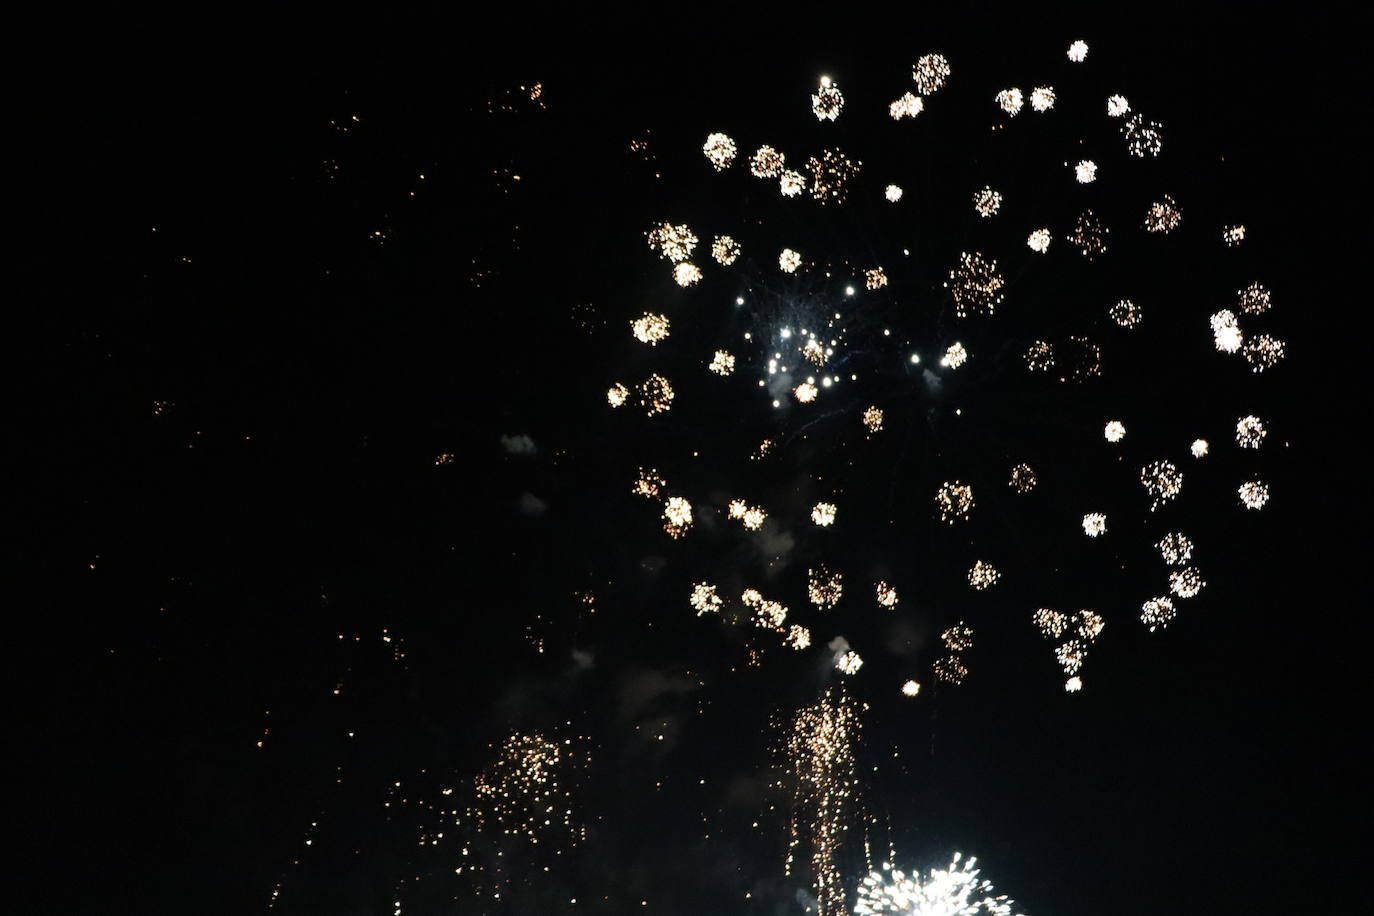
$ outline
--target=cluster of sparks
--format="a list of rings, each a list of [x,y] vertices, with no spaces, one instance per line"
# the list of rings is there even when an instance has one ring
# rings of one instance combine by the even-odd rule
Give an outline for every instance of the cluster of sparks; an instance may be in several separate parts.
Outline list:
[[[1047,608],[1040,608],[1033,615],[1033,622],[1044,637],[1057,641],[1055,657],[1066,677],[1065,689],[1069,692],[1077,692],[1082,686],[1080,671],[1089,646],[1093,644],[1105,628],[1105,620],[1101,615],[1089,610],[1083,610],[1070,614]]]
[[[992,882],[979,877],[975,857],[962,861],[961,853],[955,853],[948,868],[933,869],[923,875],[918,872],[909,875],[884,863],[883,870],[871,872],[859,886],[857,901],[852,912],[857,916],[1015,916],[1016,903],[1005,895],[994,895]]]

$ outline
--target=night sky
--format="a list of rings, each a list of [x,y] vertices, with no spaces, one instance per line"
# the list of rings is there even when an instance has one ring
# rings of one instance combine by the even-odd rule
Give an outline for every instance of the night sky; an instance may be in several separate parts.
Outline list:
[[[1028,916],[1359,911],[1365,892],[1341,863],[1369,810],[1352,777],[1363,712],[1367,454],[1369,102],[1355,99],[1357,41],[1337,16],[1249,21],[1141,8],[1136,19],[880,13],[839,6],[748,14],[686,8],[627,19],[514,11],[487,25],[455,11],[226,17],[110,13],[70,41],[34,24],[57,63],[24,94],[20,201],[33,207],[11,333],[10,644],[18,909],[22,913],[788,914],[808,912],[809,876],[784,874],[790,799],[782,747],[792,716],[841,683],[863,718],[855,759],[875,857],[926,870],[962,850]],[[540,844],[438,819],[434,807],[463,808],[511,733],[565,740],[577,843],[555,829]],[[845,310],[842,383],[810,405],[770,406],[762,337]],[[787,151],[789,167],[835,145],[864,163],[841,207],[787,199],[745,170],[761,143]],[[1206,320],[1253,280],[1273,291],[1273,311],[1241,322],[1284,339],[1288,356],[1263,374],[1214,349]],[[704,580],[730,600],[754,586],[812,629],[813,647],[794,653],[754,625],[696,615],[686,598]],[[1074,694],[1030,618],[1036,607],[1093,608],[1107,618]],[[1168,569],[1152,546],[1164,531],[1186,531],[1208,584],[1154,634],[1138,621],[1140,602],[1168,592]],[[959,251],[997,256],[1008,281],[997,316],[959,321],[944,283]],[[1100,378],[1032,377],[1019,357],[1028,341],[1087,334],[1103,346]],[[683,290],[643,237],[664,219],[695,229],[703,282]],[[654,467],[695,506],[697,524],[680,540],[663,533],[659,502],[630,494],[638,467]],[[952,77],[910,123],[886,118],[921,53],[948,56]],[[1115,91],[1165,127],[1159,158],[1130,158],[1103,103]],[[668,376],[678,397],[662,417],[606,404],[607,388]],[[964,620],[977,633],[960,686],[932,678],[942,629]],[[1151,513],[1138,468],[1168,456],[1186,475],[1178,502]],[[1088,261],[1063,238],[1086,205],[1111,227],[1108,253]],[[971,482],[978,499],[968,524],[942,525],[931,497],[950,479]],[[845,574],[845,597],[829,612],[807,605],[806,569],[821,563]],[[1055,109],[1003,117],[992,94],[1053,84]],[[1145,206],[1164,192],[1181,204],[1180,229],[1155,239],[1139,228]],[[821,73],[845,91],[845,112],[822,125],[808,109]],[[714,130],[736,138],[741,158],[717,175],[700,151]],[[672,335],[650,348],[627,332],[644,310],[669,315]],[[750,534],[724,514],[736,495],[768,509],[764,530]],[[1269,430],[1259,451],[1235,447],[1235,418],[1255,413]],[[841,634],[866,662],[851,678],[836,671],[826,643]],[[1139,330],[1116,328],[1105,308],[1127,294],[1144,309]],[[1258,474],[1273,496],[1258,513],[1240,507],[1234,488]],[[713,234],[731,231],[745,254],[727,269],[708,256]],[[1004,578],[984,593],[964,578],[973,558],[993,559]],[[1006,196],[1004,211],[980,221],[968,201],[986,183]],[[789,278],[775,260],[784,244],[824,260]],[[1016,462],[1033,464],[1041,485],[1022,498],[1005,485]],[[864,862],[856,839],[840,856],[850,902]],[[809,507],[825,498],[841,507],[833,530],[812,526]],[[953,339],[969,347],[966,367],[931,372]],[[1107,535],[1089,541],[1078,522],[1088,509],[1107,513]],[[1100,433],[1111,417],[1127,422],[1119,461]],[[720,346],[739,360],[728,380],[704,369]],[[1024,232],[1054,226],[1050,253],[1030,254]],[[1094,185],[1076,185],[1070,155],[1100,164]],[[885,430],[865,437],[858,415],[883,404]],[[875,606],[876,579],[898,587],[896,611]],[[863,270],[879,263],[892,286],[862,292]],[[1246,225],[1241,246],[1222,245],[1222,226]],[[1091,47],[1082,65],[1064,56],[1079,37]],[[1201,462],[1186,453],[1197,435],[1214,447]]]

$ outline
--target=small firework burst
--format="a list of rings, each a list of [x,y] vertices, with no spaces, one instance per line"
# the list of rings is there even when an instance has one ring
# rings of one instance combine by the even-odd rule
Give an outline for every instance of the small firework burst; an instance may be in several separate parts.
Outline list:
[[[741,251],[739,243],[730,236],[726,235],[716,236],[712,244],[712,256],[721,265],[728,266],[734,263],[740,255]]]
[[[974,502],[972,486],[956,481],[942,483],[935,497],[941,520],[951,524],[957,521],[966,521]]]
[[[998,269],[996,260],[986,258],[979,252],[962,252],[957,265],[949,271],[949,278],[945,285],[950,290],[955,302],[956,315],[961,319],[971,314],[992,315],[1003,299],[1004,278]]]
[[[953,369],[958,368],[964,364],[968,357],[968,353],[961,343],[955,342],[948,347],[940,362],[942,366]]]
[[[1152,498],[1151,511],[1155,510],[1165,503],[1177,497],[1181,489],[1183,476],[1176,466],[1166,460],[1157,460],[1142,468],[1140,474],[1141,483]]]
[[[980,879],[975,857],[963,862],[961,853],[955,853],[948,868],[934,869],[924,875],[918,872],[909,875],[885,864],[882,871],[872,871],[860,885],[853,913],[857,916],[1012,916],[1016,903],[1005,895],[992,895],[993,885],[985,879]]]
[[[698,583],[693,586],[693,590],[690,599],[691,606],[697,611],[698,616],[708,613],[718,612],[725,602],[717,595],[716,586],[708,583]]]
[[[820,390],[810,378],[804,382],[796,386],[793,390],[793,395],[798,402],[804,404],[814,402]]]
[[[841,150],[835,149],[823,150],[820,157],[813,157],[808,160],[807,166],[811,176],[810,188],[812,198],[822,204],[841,204],[847,197],[848,184],[860,171],[862,163],[848,158]]]
[[[932,673],[937,680],[955,685],[961,684],[968,675],[968,669],[956,655],[950,655],[940,659],[932,665]]]
[[[907,697],[914,697],[918,695],[920,690],[920,685],[917,681],[909,679],[903,683],[901,690],[902,694]]]
[[[791,648],[799,651],[808,648],[811,644],[811,637],[810,632],[806,627],[794,624],[790,626],[784,644]]]
[[[800,253],[790,248],[784,248],[780,254],[778,261],[780,269],[787,273],[795,273],[802,263],[802,259]]]
[[[1075,693],[1081,691],[1083,684],[1081,677],[1077,676],[1072,676],[1065,681],[1065,692]]]
[[[1085,534],[1090,537],[1097,537],[1103,534],[1106,530],[1106,516],[1101,513],[1091,513],[1083,515],[1082,526]]]
[[[1229,310],[1223,309],[1213,314],[1210,319],[1210,324],[1213,332],[1216,349],[1226,353],[1233,353],[1240,349],[1243,341],[1243,335],[1240,329],[1235,315]]]
[[[1020,89],[1013,87],[1001,91],[996,94],[994,101],[1003,112],[1012,117],[1016,116],[1021,110],[1023,106],[1023,97]]]
[[[1104,428],[1104,438],[1111,443],[1116,443],[1122,441],[1126,433],[1126,429],[1123,423],[1118,420],[1112,420],[1107,423]]]
[[[1038,113],[1042,113],[1052,109],[1056,101],[1056,94],[1052,87],[1038,87],[1031,92],[1030,101],[1033,110]]]
[[[1107,112],[1108,116],[1115,118],[1122,117],[1129,113],[1131,109],[1129,102],[1124,96],[1118,94],[1108,97],[1106,104]]]
[[[1109,310],[1110,317],[1121,327],[1131,329],[1138,327],[1142,319],[1140,309],[1135,303],[1128,299],[1122,299]]]
[[[1284,357],[1284,342],[1267,334],[1261,334],[1251,340],[1244,345],[1243,352],[1244,357],[1251,365],[1253,371],[1257,373],[1273,367]]]
[[[1062,636],[1069,626],[1069,617],[1058,611],[1046,608],[1040,608],[1032,616],[1033,622],[1043,636],[1056,639]]]
[[[836,662],[835,666],[842,674],[849,675],[855,674],[863,665],[863,661],[859,654],[851,650],[840,655]]]
[[[1045,341],[1034,341],[1027,349],[1025,356],[1027,367],[1030,371],[1047,371],[1054,367],[1055,363],[1054,351],[1052,345]]]
[[[1027,236],[1027,246],[1033,251],[1041,254],[1046,253],[1052,240],[1052,234],[1048,228],[1041,228],[1033,231]]]
[[[737,152],[737,148],[734,140],[724,133],[711,133],[702,148],[704,154],[718,172],[727,168],[734,162]]]
[[[1199,571],[1194,567],[1187,567],[1171,573],[1169,578],[1171,590],[1175,596],[1182,598],[1191,598],[1196,596],[1205,585],[1205,581]]]
[[[900,201],[903,195],[903,189],[899,186],[895,184],[889,184],[885,189],[885,199],[890,202],[895,203]]]
[[[673,272],[674,280],[681,286],[685,288],[696,284],[701,280],[702,274],[699,268],[692,264],[687,262],[683,262],[676,265]]]
[[[1024,494],[1031,492],[1037,484],[1037,478],[1030,464],[1022,463],[1013,467],[1011,473],[1008,485],[1017,493]]]
[[[1057,660],[1065,674],[1074,675],[1080,670],[1087,653],[1087,647],[1083,641],[1076,639],[1070,639],[1056,647],[1055,654]]]
[[[865,286],[869,291],[880,289],[888,285],[888,278],[882,267],[865,270]]]
[[[667,379],[657,374],[653,374],[638,386],[637,393],[640,406],[648,416],[652,416],[663,413],[669,410],[675,395],[670,383]]]
[[[843,109],[844,97],[837,85],[827,76],[822,76],[817,91],[811,95],[812,110],[819,121],[835,121]]]
[[[1079,216],[1071,233],[1067,236],[1067,240],[1077,248],[1086,258],[1091,259],[1107,251],[1106,237],[1109,231],[1105,225],[1090,209]]]
[[[1162,147],[1162,124],[1145,118],[1138,113],[1128,118],[1122,127],[1121,131],[1127,145],[1128,152],[1133,156],[1140,158],[1159,156]]]
[[[1076,40],[1070,46],[1067,53],[1068,58],[1071,62],[1080,63],[1085,60],[1089,49],[1087,43],[1082,40]]]
[[[1182,565],[1192,559],[1193,545],[1190,539],[1181,533],[1171,533],[1164,536],[1156,545],[1165,563],[1169,565]]]
[[[909,91],[889,105],[889,116],[896,121],[904,118],[913,118],[922,112],[923,104],[922,99]]]
[[[1250,315],[1258,315],[1268,311],[1272,304],[1272,296],[1268,289],[1256,281],[1238,292],[1238,307],[1242,313]]]
[[[1144,228],[1150,233],[1168,233],[1176,229],[1181,220],[1181,210],[1172,197],[1166,194],[1161,200],[1151,203],[1144,221]]]
[[[875,406],[871,406],[864,410],[862,417],[862,422],[869,432],[869,436],[882,430],[883,426],[884,414],[882,410]]]
[[[623,384],[617,383],[608,389],[606,397],[609,404],[612,408],[617,408],[623,405],[626,401],[629,395],[629,389]]]
[[[1263,421],[1257,416],[1250,415],[1238,419],[1235,433],[1237,445],[1242,448],[1258,449],[1267,434]]]
[[[895,607],[898,602],[898,596],[896,588],[885,581],[878,581],[875,585],[875,599],[879,606],[891,609]]]
[[[1238,495],[1243,506],[1248,509],[1262,509],[1269,499],[1269,489],[1267,485],[1259,481],[1247,481],[1238,488]]]
[[[687,225],[663,222],[649,230],[646,236],[650,248],[657,252],[661,258],[677,263],[688,259],[698,242],[698,238]]]
[[[1078,162],[1074,167],[1076,182],[1083,184],[1087,184],[1095,181],[1098,167],[1094,161],[1085,159]]]
[[[780,172],[779,183],[781,194],[786,197],[795,197],[805,190],[806,185],[804,176],[798,171],[787,169]]]
[[[942,641],[950,652],[956,653],[966,651],[972,648],[974,644],[974,632],[972,628],[961,622],[942,631],[941,636]]]
[[[670,322],[665,315],[647,312],[630,323],[633,336],[640,341],[655,346],[670,335]]]
[[[758,178],[769,178],[778,177],[783,170],[785,162],[784,154],[772,147],[766,145],[760,147],[753,155],[750,160],[750,174]]]
[[[684,498],[675,496],[668,499],[665,503],[662,515],[664,531],[674,538],[679,538],[689,530],[693,522],[692,507],[689,501]]]
[[[709,370],[714,373],[723,376],[728,376],[733,372],[735,365],[735,357],[727,351],[721,350],[716,350],[709,366]]]
[[[995,215],[1000,208],[1002,201],[1002,195],[990,187],[985,187],[973,194],[974,209],[980,216],[986,218]]]
[[[647,498],[654,499],[658,498],[662,490],[666,485],[666,481],[658,473],[656,469],[640,467],[638,471],[638,475],[631,488],[632,494]]]
[[[1222,231],[1222,240],[1227,247],[1236,247],[1244,241],[1246,230],[1246,226],[1238,224],[1224,227]]]
[[[1190,452],[1194,458],[1202,458],[1208,455],[1209,449],[1209,444],[1207,440],[1202,438],[1198,438],[1193,441],[1190,446]]]
[[[1141,621],[1152,632],[1158,629],[1164,629],[1176,617],[1176,610],[1171,599],[1167,597],[1156,597],[1143,603],[1141,611]]]
[[[837,512],[837,508],[834,504],[826,502],[820,502],[814,506],[811,513],[811,517],[814,524],[823,527],[829,527],[834,523]]]
[[[985,590],[997,582],[1000,577],[999,571],[990,564],[979,559],[971,567],[968,574],[968,581],[975,590]]]
[[[812,604],[823,610],[831,609],[838,603],[843,593],[843,579],[842,574],[833,572],[824,566],[819,566],[808,569],[808,597]]]
[[[929,96],[943,87],[951,73],[951,69],[947,60],[943,55],[936,53],[930,53],[920,57],[913,67],[913,79],[915,83],[916,92],[923,96]]]

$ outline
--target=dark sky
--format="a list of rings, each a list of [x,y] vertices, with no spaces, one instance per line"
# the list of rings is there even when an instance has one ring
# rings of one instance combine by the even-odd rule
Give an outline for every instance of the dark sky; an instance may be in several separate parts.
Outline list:
[[[793,713],[840,679],[823,644],[842,633],[867,661],[846,687],[866,709],[858,760],[875,843],[920,868],[963,850],[1028,914],[1314,913],[1362,894],[1336,864],[1368,810],[1353,784],[1362,613],[1364,400],[1369,107],[1354,91],[1358,45],[1338,17],[1251,21],[1142,9],[1137,18],[885,14],[838,6],[746,15],[688,8],[631,19],[515,11],[488,25],[454,12],[106,16],[63,39],[56,23],[30,24],[53,63],[24,95],[20,200],[33,208],[10,342],[12,581],[37,583],[12,595],[11,665],[19,872],[61,877],[19,881],[20,913],[267,912],[345,914],[410,913],[800,914],[806,881],[782,876],[788,804],[775,749]],[[814,421],[762,401],[756,350],[727,384],[700,369],[700,353],[830,311],[836,278],[780,279],[771,252],[791,239],[841,273],[883,262],[894,285],[854,310],[843,358],[864,380],[825,401]],[[568,738],[591,759],[569,778],[585,842],[539,848],[450,826],[448,843],[421,848],[443,787],[463,797],[512,731]],[[789,206],[739,169],[713,176],[698,149],[713,130],[786,149],[792,162],[836,143],[866,164],[845,207]],[[685,595],[700,580],[776,595],[813,628],[817,646],[746,663],[756,632],[694,616]],[[1275,310],[1257,323],[1287,341],[1289,358],[1261,376],[1212,351],[1205,319],[1256,278],[1274,291]],[[642,240],[664,218],[710,233],[734,226],[747,256],[684,293]],[[1145,633],[1137,606],[1168,586],[1152,543],[1164,529],[1192,535],[1209,584],[1165,633]],[[958,324],[941,283],[956,253],[978,243],[1005,260],[1008,304],[994,320]],[[1085,664],[1083,693],[1066,696],[1052,650],[1028,623],[1042,605],[1101,610],[1109,625]],[[1087,332],[1104,344],[1103,376],[1080,385],[1029,379],[1016,355],[1029,339]],[[1086,201],[1113,226],[1111,257],[1087,264],[1060,238],[1042,268],[1019,242],[1028,219],[1068,227]],[[1152,515],[1133,476],[1142,461],[1185,453],[1194,435],[1208,435],[1218,454],[1194,466],[1171,518]],[[881,114],[923,52],[945,52],[955,74],[904,137]],[[674,542],[629,487],[639,465],[655,466],[699,506],[697,530]],[[1166,127],[1160,160],[1131,160],[1098,107],[1115,90]],[[756,499],[795,537],[775,565],[718,511],[734,494]],[[680,400],[663,419],[610,411],[604,389],[654,371],[672,377]],[[940,629],[964,619],[979,633],[962,686],[934,683]],[[1059,88],[1055,112],[1024,112],[997,137],[991,88]],[[932,519],[930,494],[949,477],[972,481],[980,501],[968,528]],[[828,619],[805,606],[805,568],[822,561],[846,573],[846,599]],[[974,357],[938,385],[901,364],[902,346],[933,356],[957,337]],[[1177,196],[1185,217],[1177,235],[1151,240],[1130,223],[1159,191]],[[806,105],[819,73],[835,77],[850,106],[835,125],[817,125]],[[1104,169],[1091,191],[1048,166],[1078,139]],[[650,351],[623,330],[645,308],[670,314],[674,335]],[[1139,333],[1109,326],[1097,305],[1126,288],[1145,308]],[[462,846],[507,883],[497,903],[454,870]],[[971,557],[996,556],[1006,580],[985,595],[961,582]],[[1229,442],[1235,416],[1260,414],[1271,432],[1253,456]],[[1120,413],[1132,431],[1121,463],[1106,460],[1096,423]],[[987,181],[1008,197],[990,229],[961,201]],[[1259,514],[1236,507],[1233,487],[1253,470],[1275,494]],[[1017,460],[1034,463],[1044,486],[1018,503],[1003,484]],[[869,402],[884,403],[890,429],[870,443],[853,417]],[[1108,539],[1089,543],[1075,521],[1089,503],[1108,512]],[[897,583],[903,603],[881,618],[867,593],[876,577]],[[842,506],[834,533],[803,522],[824,493]],[[901,176],[904,210],[880,201],[886,175]],[[784,444],[768,462],[742,458],[766,435]],[[1248,227],[1240,249],[1220,245],[1221,225]],[[1092,47],[1078,70],[1063,59],[1075,37]],[[896,693],[906,676],[926,685],[914,701]]]

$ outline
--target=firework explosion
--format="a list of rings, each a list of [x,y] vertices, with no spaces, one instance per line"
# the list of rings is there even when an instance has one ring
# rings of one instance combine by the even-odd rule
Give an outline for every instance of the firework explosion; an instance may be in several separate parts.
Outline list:
[[[862,882],[853,912],[857,916],[1001,916],[1014,916],[1016,908],[1014,901],[1004,895],[993,895],[993,886],[990,881],[980,878],[975,857],[963,861],[961,853],[955,853],[948,868],[932,870],[924,875],[917,873],[909,875],[886,864],[881,871],[872,872]]]

